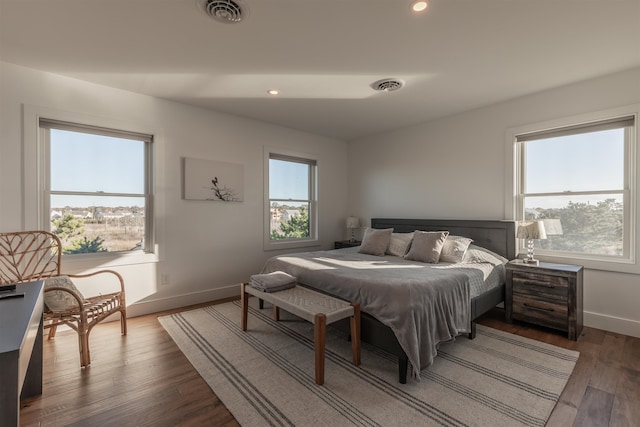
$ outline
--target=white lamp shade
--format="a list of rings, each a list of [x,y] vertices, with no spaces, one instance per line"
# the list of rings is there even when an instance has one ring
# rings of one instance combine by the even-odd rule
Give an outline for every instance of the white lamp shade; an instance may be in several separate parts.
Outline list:
[[[351,229],[360,227],[359,218],[357,217],[351,216],[346,218],[346,228],[351,228]]]
[[[528,239],[546,239],[547,237],[544,224],[542,221],[522,221],[518,222],[518,226],[516,236],[517,238]]]

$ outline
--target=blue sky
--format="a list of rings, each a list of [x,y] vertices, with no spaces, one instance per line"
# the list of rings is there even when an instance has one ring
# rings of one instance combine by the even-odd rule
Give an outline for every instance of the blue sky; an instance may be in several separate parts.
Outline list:
[[[271,199],[278,198],[309,199],[309,188],[308,171],[309,165],[305,164],[272,159],[269,162],[270,167],[269,196]]]
[[[526,142],[526,193],[535,193],[620,190],[624,189],[624,169],[619,165],[624,165],[624,129],[614,129],[598,132]],[[596,203],[610,196],[585,196],[570,195],[553,199],[543,198],[531,200],[528,207],[564,207],[568,201]]]
[[[107,193],[144,194],[144,171],[141,166],[144,162],[144,142],[131,140],[51,129],[51,190],[89,192],[102,191]],[[86,207],[93,205],[101,206],[144,206],[144,199],[139,197],[133,198],[116,198],[55,196],[51,204],[52,209],[65,206]]]

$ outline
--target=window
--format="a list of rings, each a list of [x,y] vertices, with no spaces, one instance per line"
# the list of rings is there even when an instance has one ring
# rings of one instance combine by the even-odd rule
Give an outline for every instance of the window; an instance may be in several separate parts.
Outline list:
[[[273,249],[288,246],[299,246],[307,244],[313,244],[317,241],[316,222],[316,161],[312,159],[273,153],[268,153],[265,184],[267,195],[266,218],[265,227],[267,234],[265,241],[265,248]]]
[[[42,206],[44,210],[43,224],[62,240],[64,254],[137,251],[151,252],[152,229],[151,154],[153,137],[149,135],[40,118],[39,122],[45,157],[44,189]]]
[[[631,189],[634,182],[634,145],[635,115],[627,115],[615,118],[516,134],[516,220],[543,220],[547,230],[547,240],[535,240],[536,253],[606,261],[633,261],[633,230],[635,221],[632,216],[635,196]]]

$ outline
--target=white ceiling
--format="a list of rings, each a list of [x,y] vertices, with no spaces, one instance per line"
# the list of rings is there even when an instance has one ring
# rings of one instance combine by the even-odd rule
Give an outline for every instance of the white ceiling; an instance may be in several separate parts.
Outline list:
[[[261,120],[322,135],[349,140],[449,115],[565,84],[640,66],[640,0],[430,0],[428,10],[420,15],[411,14],[408,0],[238,0],[248,14],[238,25],[215,22],[199,8],[199,0],[0,0],[0,60],[114,87]],[[396,92],[375,92],[370,86],[375,80],[390,77],[403,79],[406,87]],[[283,93],[276,98],[265,93],[274,87]]]

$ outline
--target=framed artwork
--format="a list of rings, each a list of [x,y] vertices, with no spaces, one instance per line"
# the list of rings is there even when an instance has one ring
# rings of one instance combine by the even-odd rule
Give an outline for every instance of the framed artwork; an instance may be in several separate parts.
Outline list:
[[[243,165],[209,160],[190,158],[184,158],[184,198],[187,200],[204,200],[230,202],[242,202],[244,197],[244,169]]]

